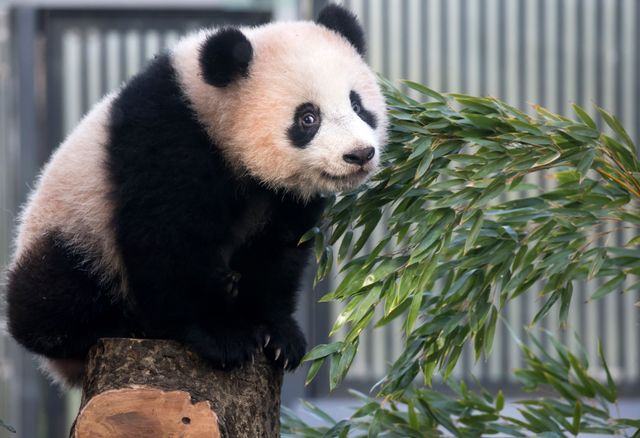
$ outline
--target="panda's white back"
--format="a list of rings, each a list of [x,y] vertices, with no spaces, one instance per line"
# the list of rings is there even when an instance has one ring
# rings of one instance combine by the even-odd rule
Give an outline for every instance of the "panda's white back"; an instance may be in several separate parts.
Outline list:
[[[88,268],[96,270],[101,275],[122,275],[122,263],[116,244],[111,221],[113,208],[110,198],[105,146],[108,141],[108,131],[111,104],[117,93],[110,93],[93,107],[57,149],[43,168],[29,197],[19,217],[13,260],[13,264],[19,263],[24,254],[39,239],[52,230],[60,230],[70,237],[69,244],[77,251],[87,256]]]

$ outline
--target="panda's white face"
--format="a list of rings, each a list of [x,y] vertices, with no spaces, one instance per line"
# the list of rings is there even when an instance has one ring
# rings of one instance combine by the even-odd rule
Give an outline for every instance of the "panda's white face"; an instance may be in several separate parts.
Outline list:
[[[196,112],[214,140],[222,147],[228,160],[239,172],[248,173],[270,186],[288,190],[306,198],[322,192],[337,192],[358,186],[377,168],[381,151],[384,145],[387,123],[384,100],[375,76],[352,45],[335,32],[310,22],[271,24],[242,31],[251,43],[253,54],[247,76],[224,87],[214,87],[193,76],[193,64],[188,55],[193,56],[193,47],[207,37],[206,32],[185,40],[175,49],[176,67]]]

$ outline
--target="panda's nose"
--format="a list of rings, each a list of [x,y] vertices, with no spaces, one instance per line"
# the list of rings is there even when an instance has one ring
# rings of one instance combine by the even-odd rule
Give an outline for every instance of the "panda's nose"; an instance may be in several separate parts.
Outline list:
[[[350,164],[363,165],[365,164],[373,158],[375,154],[375,147],[367,147],[353,150],[343,155],[344,161]]]

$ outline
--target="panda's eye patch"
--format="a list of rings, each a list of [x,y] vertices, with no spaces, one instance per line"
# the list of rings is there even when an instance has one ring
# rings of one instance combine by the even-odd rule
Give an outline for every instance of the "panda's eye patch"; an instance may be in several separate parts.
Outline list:
[[[320,109],[314,104],[310,102],[307,102],[299,105],[296,109],[293,116],[293,122],[287,132],[290,140],[294,146],[301,148],[305,147],[315,136],[321,124],[321,116]]]
[[[375,114],[365,109],[362,103],[360,95],[355,91],[352,90],[349,96],[351,104],[352,110],[365,122],[375,130],[377,126],[377,119]]]

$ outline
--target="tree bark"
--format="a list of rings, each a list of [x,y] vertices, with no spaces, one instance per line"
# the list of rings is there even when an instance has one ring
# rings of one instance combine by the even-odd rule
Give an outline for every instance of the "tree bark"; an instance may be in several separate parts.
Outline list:
[[[174,341],[114,338],[105,338],[98,341],[89,354],[80,410],[71,433],[73,438],[128,437],[211,437],[234,438],[279,437],[280,394],[283,373],[272,366],[262,354],[257,355],[255,363],[230,371],[212,369],[207,363],[186,347]]]

